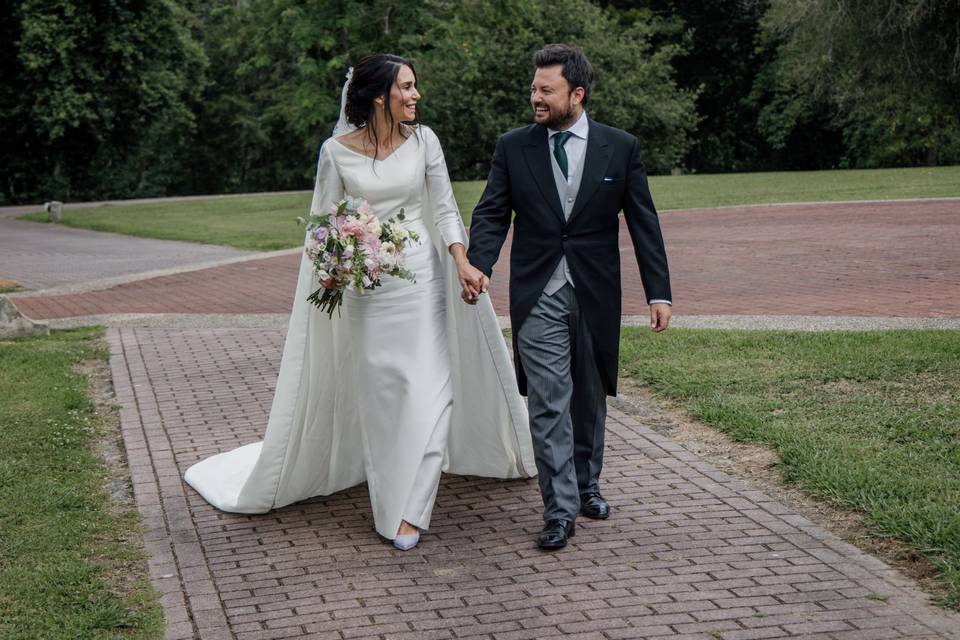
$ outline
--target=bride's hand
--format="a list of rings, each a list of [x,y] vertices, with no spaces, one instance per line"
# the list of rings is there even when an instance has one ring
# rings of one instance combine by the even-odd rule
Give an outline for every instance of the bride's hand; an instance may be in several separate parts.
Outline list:
[[[471,294],[468,289],[464,288],[462,291],[461,296],[462,300],[468,304],[473,305],[477,304],[479,298],[479,294]],[[480,292],[487,292],[489,288],[489,278],[483,274]]]
[[[482,272],[465,260],[458,262],[457,266],[459,279],[462,289],[462,299],[469,304],[476,304],[480,294],[486,291],[489,285],[489,280]]]
[[[449,250],[454,259],[458,272],[458,276],[462,290],[461,297],[467,304],[476,304],[481,293],[486,292],[489,286],[489,278],[469,262],[464,245],[458,242],[450,245]]]

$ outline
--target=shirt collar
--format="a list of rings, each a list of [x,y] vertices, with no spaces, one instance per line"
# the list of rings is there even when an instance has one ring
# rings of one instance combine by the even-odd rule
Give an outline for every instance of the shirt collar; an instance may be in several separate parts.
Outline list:
[[[579,118],[567,131],[577,137],[586,140],[589,127],[589,120],[586,111],[584,110]],[[548,138],[552,138],[560,130],[548,128]]]

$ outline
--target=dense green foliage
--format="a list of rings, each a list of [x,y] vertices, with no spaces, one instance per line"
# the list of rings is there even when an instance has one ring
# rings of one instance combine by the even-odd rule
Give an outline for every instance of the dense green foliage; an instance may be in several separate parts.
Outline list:
[[[689,92],[679,90],[673,82],[670,61],[681,49],[668,41],[653,49],[652,36],[679,27],[648,14],[623,22],[586,0],[563,0],[560,7],[535,0],[398,2],[394,0],[306,3],[278,0],[237,7],[232,4],[200,9],[212,79],[200,124],[201,148],[224,153],[205,158],[195,175],[205,175],[198,192],[292,188],[309,184],[317,149],[336,121],[344,72],[350,63],[377,51],[396,51],[414,60],[423,96],[423,120],[436,129],[444,143],[452,175],[461,179],[483,178],[497,135],[530,121],[527,93],[532,73],[532,53],[547,41],[569,41],[583,46],[601,71],[593,114],[639,135],[644,140],[648,164],[662,172],[680,164],[697,121]],[[583,16],[574,22],[565,15]]]
[[[148,583],[146,554],[141,544],[135,508],[113,505],[105,485],[112,475],[95,452],[98,440],[117,439],[116,417],[106,419],[97,413],[88,395],[88,381],[75,370],[86,361],[97,360],[104,366],[108,353],[100,328],[58,333],[39,338],[0,341],[0,562],[0,636],[6,640],[126,639],[143,640],[163,637],[163,615],[158,596]]]
[[[759,126],[774,144],[783,145],[787,137],[799,130],[809,131],[811,116],[827,107],[844,142],[838,160],[840,166],[865,167],[953,164],[960,162],[960,3],[954,0],[773,0],[762,21],[766,44],[777,47],[776,63],[768,70],[767,80],[776,97],[764,107]]]
[[[865,514],[875,535],[900,539],[918,549],[941,571],[947,604],[960,609],[960,440],[960,331],[912,331],[844,333],[804,333],[703,330],[673,330],[659,336],[636,328],[624,330],[620,364],[631,377],[680,402],[695,417],[717,427],[738,440],[761,443],[776,449],[780,456],[779,468],[785,479],[822,498]]]
[[[73,0],[28,0],[4,3],[0,17],[0,140],[0,201],[22,201],[44,196],[65,199],[165,194],[191,188],[186,168],[194,142],[195,115],[199,88],[203,85],[204,53],[187,29],[190,14],[174,1],[147,2],[134,8],[123,2],[84,3]]]
[[[755,45],[767,1],[739,0],[647,0],[642,3],[625,1],[610,3],[632,13],[638,13],[637,4],[646,5],[659,16],[669,17],[683,28],[669,36],[670,40],[682,44],[682,50],[673,63],[677,80],[683,88],[696,94],[696,110],[699,120],[694,141],[683,163],[688,169],[705,172],[769,169],[820,168],[825,165],[810,163],[800,141],[793,141],[789,154],[778,154],[755,127],[760,105],[751,97],[756,76],[770,63],[770,53]]]
[[[483,178],[496,136],[530,120],[526,91],[532,74],[531,53],[549,40],[581,44],[598,68],[590,114],[640,137],[649,170],[660,174],[678,167],[697,172],[933,165],[960,163],[960,11],[956,0],[557,0],[462,0],[248,0],[161,0],[157,2],[26,0],[0,5],[0,203],[304,188],[310,185],[317,149],[335,122],[345,68],[368,52],[393,51],[414,59],[419,72],[424,119],[444,141],[452,174],[459,179]]]
[[[645,161],[651,172],[663,173],[680,164],[689,146],[696,119],[692,92],[677,89],[670,61],[683,50],[680,44],[667,43],[655,48],[652,42],[678,30],[678,24],[655,17],[647,11],[618,21],[617,15],[582,0],[558,0],[547,4],[537,0],[514,0],[510,2],[467,2],[447,5],[442,12],[435,12],[424,35],[405,40],[417,51],[425,88],[424,117],[445,141],[450,172],[461,178],[486,178],[495,141],[501,133],[530,122],[529,88],[532,77],[531,54],[547,42],[568,42],[582,46],[598,73],[587,109],[592,117],[636,134],[643,142]]]
[[[200,114],[197,150],[194,159],[194,193],[283,190],[308,187],[315,172],[315,162],[319,146],[332,129],[338,115],[343,77],[349,65],[367,54],[385,51],[412,52],[400,46],[401,35],[419,30],[426,9],[422,3],[393,0],[315,0],[308,2],[281,0],[240,3],[218,0],[197,3],[196,16],[201,27],[196,36],[202,40],[209,60],[208,79]]]

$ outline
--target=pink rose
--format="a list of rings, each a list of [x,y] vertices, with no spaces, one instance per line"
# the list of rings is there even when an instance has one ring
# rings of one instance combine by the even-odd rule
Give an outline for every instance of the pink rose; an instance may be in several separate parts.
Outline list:
[[[368,235],[362,239],[363,252],[368,255],[377,255],[380,250],[381,242],[379,238]]]
[[[362,200],[357,208],[357,212],[362,216],[373,216],[374,211],[370,204],[366,200]]]
[[[305,249],[307,254],[311,260],[316,260],[321,250],[321,245],[317,242],[315,237],[312,234],[307,237],[306,245]]]
[[[362,237],[365,231],[364,225],[358,220],[352,217],[349,217],[342,223],[341,230],[344,235],[351,237]]]

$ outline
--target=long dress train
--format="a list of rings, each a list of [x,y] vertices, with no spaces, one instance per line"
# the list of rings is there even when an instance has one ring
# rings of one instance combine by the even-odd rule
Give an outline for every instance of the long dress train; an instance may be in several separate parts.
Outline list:
[[[184,478],[209,502],[225,512],[260,513],[317,495],[328,495],[367,480],[377,532],[391,539],[404,519],[421,528],[428,528],[441,470],[453,473],[506,479],[534,476],[535,469],[525,407],[518,391],[508,351],[488,296],[472,307],[459,300],[459,280],[446,248],[453,242],[467,243],[437,137],[428,127],[422,127],[389,156],[376,162],[330,139],[322,146],[311,212],[320,212],[346,195],[365,198],[383,220],[404,209],[406,226],[421,234],[422,243],[407,250],[407,266],[416,272],[416,283],[385,277],[383,286],[372,292],[347,294],[340,317],[329,318],[305,301],[318,285],[309,261],[303,257],[275,393],[264,441],[216,455],[188,468]]]

